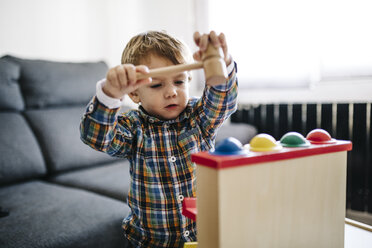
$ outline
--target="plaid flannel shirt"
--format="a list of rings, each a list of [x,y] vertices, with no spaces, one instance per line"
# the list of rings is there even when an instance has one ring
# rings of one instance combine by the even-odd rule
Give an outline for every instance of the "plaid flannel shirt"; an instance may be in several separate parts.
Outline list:
[[[115,156],[128,158],[130,162],[130,173],[131,177],[130,188],[128,195],[128,204],[131,209],[131,214],[122,221],[125,234],[132,244],[138,247],[180,247],[184,242],[196,241],[196,223],[182,215],[182,201],[184,197],[196,197],[196,185],[195,164],[191,162],[191,154],[197,152],[211,149],[214,145],[217,130],[226,119],[236,110],[237,89],[236,64],[226,84],[212,87],[206,86],[202,97],[190,99],[186,108],[176,120],[161,120],[147,114],[143,107],[118,115],[118,109],[110,109],[102,104],[94,97],[89,105],[82,119],[80,128],[82,141],[95,149]]]

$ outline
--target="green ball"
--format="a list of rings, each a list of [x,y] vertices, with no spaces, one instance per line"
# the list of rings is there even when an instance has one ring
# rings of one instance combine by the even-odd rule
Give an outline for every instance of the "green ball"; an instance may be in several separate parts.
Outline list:
[[[310,146],[310,142],[305,139],[305,137],[301,134],[297,132],[287,132],[280,140],[280,142],[283,147],[306,147]]]

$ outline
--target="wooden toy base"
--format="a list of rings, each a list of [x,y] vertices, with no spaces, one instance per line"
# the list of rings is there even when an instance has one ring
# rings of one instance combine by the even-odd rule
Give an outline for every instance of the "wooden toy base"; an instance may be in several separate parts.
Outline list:
[[[198,247],[208,248],[231,247],[324,247],[343,247],[344,241],[344,228],[346,184],[346,151],[342,151],[299,158],[220,169],[197,165],[197,209]]]

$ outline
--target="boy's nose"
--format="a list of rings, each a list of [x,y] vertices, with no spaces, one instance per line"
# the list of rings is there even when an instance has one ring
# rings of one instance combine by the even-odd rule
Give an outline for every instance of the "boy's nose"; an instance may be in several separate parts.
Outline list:
[[[177,96],[177,92],[175,87],[171,86],[167,86],[169,87],[166,87],[165,92],[165,97],[168,98],[174,97]]]

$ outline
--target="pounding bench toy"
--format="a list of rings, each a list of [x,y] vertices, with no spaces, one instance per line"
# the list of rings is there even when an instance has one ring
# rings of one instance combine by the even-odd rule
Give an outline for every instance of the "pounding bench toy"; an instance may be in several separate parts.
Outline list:
[[[198,248],[260,247],[344,247],[344,234],[346,183],[346,167],[347,151],[351,150],[352,146],[351,142],[332,139],[326,131],[319,129],[315,129],[307,135],[307,140],[299,133],[292,132],[285,134],[278,143],[272,136],[265,134],[259,134],[252,139],[249,145],[242,147],[239,141],[229,138],[220,143],[214,151],[196,153],[192,155],[192,161],[197,163],[197,194],[196,207],[192,199],[185,199],[184,215],[190,218],[196,218],[197,224],[197,230]]]
[[[227,73],[225,61],[223,59],[223,53],[221,48],[217,49],[212,44],[208,44],[206,51],[203,53],[202,58],[203,62],[199,62],[188,64],[182,64],[165,67],[150,70],[148,74],[137,73],[137,79],[144,79],[150,77],[156,77],[161,76],[193,70],[203,68],[204,70],[205,78],[208,85],[217,85],[221,84],[225,82],[227,78]]]

